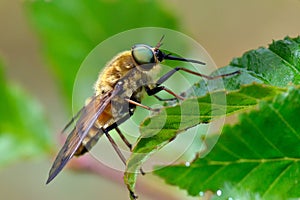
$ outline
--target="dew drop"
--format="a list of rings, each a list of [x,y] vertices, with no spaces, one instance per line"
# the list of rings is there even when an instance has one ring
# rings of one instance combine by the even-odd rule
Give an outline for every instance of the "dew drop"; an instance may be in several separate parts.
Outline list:
[[[231,197],[229,197],[228,200],[233,200],[233,198]]]
[[[221,196],[222,195],[222,191],[221,190],[217,190],[216,194],[218,195],[216,196]]]
[[[190,165],[190,162],[186,162],[185,165],[187,167],[191,166]]]
[[[202,191],[200,191],[199,194],[199,196],[203,197],[204,196],[204,192]]]

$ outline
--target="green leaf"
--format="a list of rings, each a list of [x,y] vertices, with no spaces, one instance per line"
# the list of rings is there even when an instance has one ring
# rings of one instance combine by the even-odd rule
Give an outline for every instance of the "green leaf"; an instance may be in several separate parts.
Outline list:
[[[245,70],[254,77],[259,79],[267,84],[278,86],[285,86],[290,83],[299,84],[300,82],[300,74],[299,57],[300,45],[299,38],[292,39],[288,37],[283,40],[275,41],[267,48],[262,47],[258,49],[247,52],[240,58],[234,59],[229,66],[241,68]]]
[[[201,123],[206,123],[213,119],[215,113],[217,116],[226,115],[238,111],[243,112],[252,110],[258,103],[266,97],[274,98],[276,91],[269,94],[259,90],[269,85],[284,87],[290,84],[299,84],[300,80],[299,65],[300,37],[293,39],[287,37],[283,40],[273,41],[269,48],[262,47],[258,49],[247,52],[240,58],[236,58],[227,66],[219,69],[212,75],[230,73],[238,70],[242,73],[238,75],[226,78],[222,81],[226,90],[235,90],[235,92],[226,93],[225,100],[217,103],[209,101],[208,99],[224,99],[212,97],[212,94],[218,94],[219,85],[215,83],[219,80],[205,81],[201,81],[182,94],[189,96],[192,94],[203,97],[198,98],[198,104],[200,111],[196,109],[191,105],[192,99],[183,102],[181,106],[185,106],[185,102],[192,108],[187,110],[192,114],[187,117],[180,111],[179,107],[167,108],[162,110],[166,113],[156,115],[146,120],[141,126],[142,136],[137,142],[132,154],[127,163],[127,171],[124,178],[129,190],[134,191],[136,177],[136,173],[141,165],[155,152],[167,144],[175,138],[177,134]],[[260,88],[243,87],[254,83],[266,84],[258,86],[255,84],[252,86]],[[216,91],[216,93],[212,93],[208,96],[208,87],[212,91]],[[145,125],[151,121],[154,127]],[[181,118],[186,119],[185,123],[180,122]],[[277,89],[276,92],[281,92],[285,89]],[[158,132],[158,134],[152,137],[148,136]],[[200,116],[192,115],[200,112]],[[163,128],[159,132],[157,128]],[[146,135],[148,138],[142,138]],[[165,122],[164,126],[160,125]]]
[[[239,189],[253,193],[258,193],[263,199],[286,198],[294,198],[300,196],[300,174],[299,170],[300,164],[300,126],[298,118],[300,111],[300,88],[290,88],[289,91],[278,95],[272,102],[264,101],[261,102],[258,110],[254,110],[249,113],[240,116],[240,122],[233,126],[226,126],[217,143],[209,154],[203,158],[196,158],[188,168],[184,165],[169,166],[154,172],[157,175],[165,179],[167,183],[178,186],[187,190],[189,194],[195,196],[204,191],[210,190],[214,192],[225,187],[224,185],[229,184]],[[238,198],[229,193],[223,195],[222,200],[233,196],[233,199]]]
[[[84,59],[92,49],[102,41],[115,34],[131,29],[148,26],[153,27],[162,27],[176,29],[177,25],[173,14],[164,8],[159,1],[122,1],[90,0],[65,1],[55,0],[49,1],[39,0],[27,1],[26,5],[28,16],[39,37],[41,38],[43,50],[44,51],[52,69],[62,90],[68,101],[68,105],[72,105],[72,98],[73,86],[76,74],[80,66]]]
[[[215,117],[219,117],[247,109],[247,110],[255,108],[260,100],[269,100],[284,90],[276,87],[256,84],[245,86],[239,90],[230,92],[220,91],[201,97],[188,99],[180,104],[172,107],[164,107],[161,112],[161,114],[148,118],[142,123],[140,128],[141,132],[141,136],[133,150],[131,155],[127,162],[127,169],[124,178],[125,182],[130,190],[134,191],[135,184],[137,173],[142,164],[153,154],[176,137],[180,133],[200,123],[208,123]],[[228,101],[226,102],[221,101],[225,97]],[[212,102],[212,99],[221,99],[214,102]],[[216,112],[212,112],[213,109]]]
[[[277,86],[284,87],[291,83],[296,84],[300,84],[300,37],[292,39],[292,38],[287,37],[283,40],[273,41],[269,48],[261,47],[257,49],[246,52],[239,58],[233,59],[230,64],[217,70],[213,75],[220,74],[224,74],[239,70],[242,72],[239,76],[233,76],[230,78],[223,80],[224,87],[228,90],[232,90],[239,89],[241,85],[250,84],[254,82]],[[200,83],[194,85],[190,90],[196,93],[196,95],[201,96],[207,93],[207,81],[200,81]]]
[[[3,67],[0,63],[0,89],[1,93],[0,102],[0,151],[2,152],[0,156],[0,166],[6,165],[21,158],[30,158],[42,155],[42,154],[49,153],[51,144],[49,130],[43,113],[41,107],[38,102],[31,97],[19,87],[7,81],[4,77]]]

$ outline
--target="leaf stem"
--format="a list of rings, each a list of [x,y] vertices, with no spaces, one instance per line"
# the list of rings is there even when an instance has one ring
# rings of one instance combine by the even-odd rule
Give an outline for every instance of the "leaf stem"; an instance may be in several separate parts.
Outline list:
[[[107,166],[106,166],[89,155],[85,155],[85,156],[75,159],[77,158],[71,160],[69,165],[68,166],[69,169],[81,172],[87,172],[112,181],[121,185],[124,185],[124,188],[126,188],[123,181],[123,172],[115,170]],[[144,179],[140,181],[139,182],[136,189],[138,194],[143,194],[143,196],[147,196],[151,199],[160,199],[177,200],[181,200],[180,195],[177,194],[171,191],[165,190],[163,188],[156,185],[152,184],[148,181],[146,177],[144,177]]]

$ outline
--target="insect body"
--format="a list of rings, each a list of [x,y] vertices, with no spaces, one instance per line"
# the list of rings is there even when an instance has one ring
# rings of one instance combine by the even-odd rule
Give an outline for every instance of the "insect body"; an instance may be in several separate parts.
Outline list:
[[[165,59],[204,64],[203,62],[195,60],[182,58],[163,53],[159,48],[161,45],[161,41],[154,47],[142,44],[136,45],[129,51],[122,52],[110,61],[99,76],[95,86],[95,91],[94,96],[89,99],[84,107],[79,112],[75,118],[78,117],[75,126],[69,135],[65,143],[57,156],[49,173],[48,183],[58,174],[72,157],[81,155],[90,150],[98,140],[101,135],[105,134],[124,163],[126,162],[125,158],[120,151],[111,137],[108,132],[115,128],[125,143],[131,148],[131,146],[118,128],[119,124],[127,120],[134,112],[137,105],[149,110],[153,109],[140,103],[145,94],[153,95],[160,100],[163,100],[155,95],[160,91],[164,90],[178,99],[183,99],[174,93],[169,89],[161,85],[165,81],[177,71],[181,70],[199,76],[209,79],[213,79],[231,75],[238,73],[238,72],[211,77],[183,68],[178,67],[173,69],[154,82],[156,75],[160,68],[159,63]],[[69,122],[66,127],[71,126]],[[76,119],[72,118],[71,122]]]

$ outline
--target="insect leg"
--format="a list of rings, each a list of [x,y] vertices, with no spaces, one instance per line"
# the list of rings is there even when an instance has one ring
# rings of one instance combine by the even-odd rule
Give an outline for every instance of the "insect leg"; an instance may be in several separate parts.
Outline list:
[[[118,125],[119,125],[125,121],[130,118],[130,114],[128,112],[128,114],[124,116],[124,117],[120,119],[116,122],[111,125],[104,130],[104,131],[108,132],[114,129],[116,130],[121,138],[125,144],[129,147],[130,151],[132,150],[132,146],[126,138],[122,133],[118,127]],[[140,170],[140,171],[142,175],[145,175],[145,173],[141,167]]]
[[[178,99],[183,100],[184,100],[184,98],[176,94],[171,90],[164,86],[160,86],[156,84],[157,86],[151,89],[150,87],[146,86],[145,87],[146,93],[150,96],[154,95],[152,96],[156,97],[159,101],[160,99],[160,97],[158,98],[157,97],[155,94],[163,90],[174,96],[176,98],[171,98],[170,100]]]
[[[120,137],[130,150],[131,152],[132,148],[132,145],[130,143],[122,133],[120,129],[117,127],[115,129]]]
[[[111,125],[104,130],[108,132],[110,131],[114,129],[115,129],[120,137],[129,149],[132,150],[132,145],[130,143],[122,133],[120,129],[119,130],[118,125],[122,124],[124,122],[128,119],[130,118],[131,114],[132,113],[129,113],[127,114],[116,122]]]
[[[135,200],[138,198],[138,197],[139,196],[135,195],[135,193],[131,190],[129,188],[130,196]]]
[[[107,132],[108,132],[114,129],[119,125],[126,121],[126,120],[130,118],[131,115],[129,113],[127,114],[123,117],[111,125],[105,129]]]
[[[102,130],[112,145],[114,149],[117,153],[120,158],[125,165],[126,165],[126,160],[125,156],[124,156],[114,140],[113,139],[109,134],[107,130],[103,129]]]
[[[143,108],[151,111],[159,111],[159,109],[155,109],[150,107],[137,102],[130,99],[125,99],[126,101],[132,104]]]
[[[160,101],[173,101],[178,99],[176,98],[169,98],[165,99],[167,98],[162,98],[158,96],[155,94],[153,96]]]
[[[85,107],[82,107],[76,114],[76,115],[72,117],[72,118],[65,126],[61,132],[62,133],[64,133],[68,128],[75,120],[77,118],[78,118],[81,113]]]
[[[240,74],[240,71],[236,71],[231,73],[223,74],[214,76],[210,76],[199,73],[182,67],[176,67],[165,74],[157,81],[154,88],[152,88],[152,89],[147,86],[145,88],[146,91],[149,96],[153,96],[152,95],[156,96],[155,94],[163,90],[164,90],[178,99],[184,100],[182,99],[184,98],[176,94],[172,91],[164,86],[159,86],[166,81],[176,72],[181,70],[194,75],[206,78],[206,79],[211,80],[225,77],[237,74]]]
[[[235,71],[230,73],[224,74],[213,76],[211,76],[199,73],[182,67],[176,67],[168,72],[164,75],[156,82],[156,86],[158,86],[160,85],[167,80],[176,72],[181,70],[191,74],[193,74],[197,76],[203,77],[209,80],[218,79],[218,78],[222,78],[233,75],[238,74],[240,74],[240,71]]]

